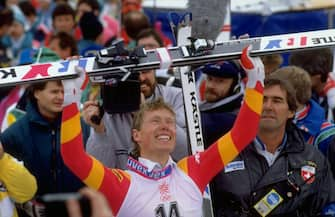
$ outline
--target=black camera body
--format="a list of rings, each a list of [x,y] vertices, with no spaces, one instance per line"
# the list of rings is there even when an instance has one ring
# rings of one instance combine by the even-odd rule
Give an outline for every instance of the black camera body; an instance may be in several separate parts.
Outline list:
[[[121,78],[114,75],[112,78],[106,78],[105,83],[101,87],[101,96],[103,103],[103,108],[106,112],[110,114],[119,113],[124,113],[133,112],[138,110],[141,102],[141,94],[139,76],[139,72],[134,72],[124,81],[122,81]]]

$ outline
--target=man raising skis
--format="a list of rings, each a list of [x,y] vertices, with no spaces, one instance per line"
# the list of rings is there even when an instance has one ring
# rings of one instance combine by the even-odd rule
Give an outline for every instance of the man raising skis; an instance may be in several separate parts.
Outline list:
[[[246,88],[244,101],[232,130],[220,138],[207,150],[185,158],[176,163],[171,159],[170,154],[175,147],[176,137],[176,122],[175,115],[172,109],[160,100],[149,103],[143,104],[139,112],[135,115],[132,133],[133,140],[138,148],[138,156],[128,158],[128,170],[111,169],[107,168],[84,152],[80,126],[80,114],[76,103],[80,98],[79,89],[75,87],[81,85],[80,79],[64,81],[65,89],[65,99],[62,120],[61,138],[62,142],[61,150],[64,161],[71,170],[89,186],[100,191],[106,196],[114,214],[118,216],[176,216],[193,217],[202,215],[202,205],[204,189],[209,182],[225,165],[236,157],[256,135],[262,106],[263,93],[264,67],[259,58],[249,58],[247,47],[243,52],[241,58],[242,65],[248,74],[248,81]],[[248,128],[242,126],[248,122]]]

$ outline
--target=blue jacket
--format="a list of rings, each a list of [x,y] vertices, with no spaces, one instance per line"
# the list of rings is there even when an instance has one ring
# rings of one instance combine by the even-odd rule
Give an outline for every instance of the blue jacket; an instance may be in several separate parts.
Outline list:
[[[330,143],[334,137],[335,133],[335,125],[326,120],[324,109],[318,104],[314,100],[310,100],[306,108],[296,116],[294,121],[303,134],[306,142],[318,148],[323,154],[327,155],[328,147]]]
[[[61,114],[55,123],[49,123],[39,113],[35,105],[29,103],[26,109],[27,113],[20,119],[14,123],[6,130],[2,134],[0,138],[5,150],[16,158],[24,162],[24,164],[29,171],[36,177],[38,188],[37,195],[41,195],[46,193],[67,192],[72,192],[77,190],[84,186],[84,185],[65,165],[61,157],[60,150],[60,136]],[[82,122],[83,135],[85,144],[89,135],[89,127]]]

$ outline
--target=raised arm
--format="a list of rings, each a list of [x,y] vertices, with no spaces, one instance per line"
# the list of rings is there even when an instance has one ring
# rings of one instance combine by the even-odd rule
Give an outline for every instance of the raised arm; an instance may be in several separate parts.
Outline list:
[[[34,176],[30,174],[28,170],[24,167],[22,163],[19,162],[10,155],[3,152],[2,146],[0,143],[0,182],[5,186],[9,196],[12,200],[18,203],[23,203],[31,199],[35,194],[37,187],[36,181]]]
[[[80,102],[80,94],[83,87],[82,84],[84,80],[85,74],[82,70],[78,79],[63,81],[64,89],[64,107],[62,115],[61,136],[61,154],[64,162],[75,175],[81,179],[84,183],[90,187],[100,191],[105,195],[114,213],[117,213],[126,194],[130,183],[130,178],[128,174],[122,170],[110,169],[102,165],[98,160],[87,154],[84,150],[82,134],[80,122],[80,113],[76,102]],[[80,89],[76,87],[82,87]]]
[[[184,159],[178,162],[178,166],[188,174],[197,184],[202,193],[209,181],[231,161],[255,138],[257,131],[263,102],[264,72],[264,67],[260,59],[261,58],[250,58],[249,53],[250,47],[246,47],[243,51],[241,58],[241,64],[248,76],[245,93],[244,100],[236,120],[231,130],[220,138],[206,150]]]

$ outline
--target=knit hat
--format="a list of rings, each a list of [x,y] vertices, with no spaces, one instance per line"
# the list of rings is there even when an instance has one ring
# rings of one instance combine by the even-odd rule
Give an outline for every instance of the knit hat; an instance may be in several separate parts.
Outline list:
[[[96,16],[91,12],[85,12],[80,19],[79,24],[80,28],[82,33],[83,39],[87,40],[91,40],[95,41],[98,36],[103,32],[103,26],[99,20],[97,16]]]
[[[228,78],[237,78],[241,76],[241,73],[243,73],[243,69],[239,67],[232,61],[222,61],[224,62],[213,63],[209,63],[203,66],[200,67],[195,71],[200,72],[217,77]]]

